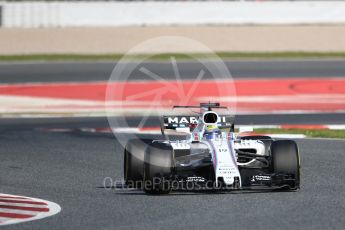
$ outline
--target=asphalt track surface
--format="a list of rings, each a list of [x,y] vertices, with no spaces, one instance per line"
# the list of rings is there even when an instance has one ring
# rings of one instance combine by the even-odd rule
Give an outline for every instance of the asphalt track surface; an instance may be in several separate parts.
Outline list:
[[[300,149],[302,165],[302,189],[296,192],[263,192],[218,194],[200,193],[176,193],[166,196],[149,196],[139,191],[130,191],[113,188],[108,189],[103,186],[104,178],[110,177],[115,181],[123,178],[123,149],[113,134],[101,133],[89,133],[77,131],[67,132],[51,132],[46,129],[56,128],[104,127],[108,125],[105,118],[64,118],[60,119],[0,119],[0,192],[10,194],[37,197],[58,203],[62,209],[61,213],[45,219],[2,227],[4,229],[182,229],[190,228],[201,229],[344,229],[345,221],[343,215],[345,208],[345,151],[345,141],[341,140],[309,139],[297,140]],[[113,66],[111,63],[75,64],[60,63],[50,64],[0,64],[0,83],[107,80]],[[275,62],[266,62],[236,62],[237,73],[232,71],[235,78],[239,77],[345,77],[345,61],[327,61]],[[345,120],[343,114],[313,114],[311,115],[299,115],[241,116],[237,118],[237,124],[253,124],[306,123],[318,123],[327,119],[332,123],[337,123]],[[133,127],[138,122],[134,118],[132,122]],[[160,66],[158,62],[152,65]]]
[[[0,83],[16,83],[39,82],[64,82],[107,81],[110,77],[112,71],[116,64],[115,62],[65,62],[43,63],[0,63]],[[274,61],[230,61],[224,62],[231,73],[233,78],[273,78],[296,77],[345,77],[345,60],[295,60],[289,61],[278,60]],[[167,79],[175,79],[173,69],[170,62],[147,62],[138,66],[145,67],[155,73]],[[203,67],[201,63],[185,61],[187,62],[177,62],[180,73],[183,78],[195,78]],[[146,76],[140,72],[139,73],[138,68],[129,76],[133,80],[151,80]],[[210,73],[206,71],[204,78],[212,77]]]
[[[184,229],[188,228],[199,229],[342,229],[345,224],[343,214],[345,206],[345,194],[344,173],[345,155],[344,150],[345,142],[340,140],[298,140],[302,164],[302,189],[296,192],[242,193],[217,194],[201,193],[174,193],[167,196],[149,196],[139,191],[103,188],[103,179],[110,176],[113,180],[122,179],[123,161],[122,148],[112,134],[72,132],[62,133],[39,130],[40,125],[32,125],[31,127],[6,129],[0,128],[0,174],[1,192],[20,195],[33,196],[57,202],[62,208],[61,213],[47,219],[1,227],[5,229]]]

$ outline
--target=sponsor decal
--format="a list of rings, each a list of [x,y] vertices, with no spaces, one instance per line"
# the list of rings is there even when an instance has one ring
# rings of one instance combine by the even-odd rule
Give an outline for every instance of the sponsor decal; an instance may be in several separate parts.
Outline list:
[[[204,182],[207,180],[205,178],[201,177],[187,177],[186,182]]]
[[[225,148],[220,148],[219,151],[219,153],[223,153],[224,151],[224,153],[229,151]]]
[[[269,181],[273,180],[272,179],[271,176],[267,175],[254,175],[251,180],[253,182]]]
[[[167,117],[167,123],[170,124],[184,124],[188,123],[193,124],[197,124],[199,119],[199,117],[193,116],[174,116],[172,117]],[[226,116],[218,116],[218,122],[221,123],[226,123]]]

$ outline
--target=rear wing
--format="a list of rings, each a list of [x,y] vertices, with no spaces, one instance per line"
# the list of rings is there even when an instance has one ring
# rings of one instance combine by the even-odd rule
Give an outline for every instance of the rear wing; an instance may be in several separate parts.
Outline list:
[[[173,106],[174,110],[176,108],[202,108],[211,110],[213,108],[223,109],[227,109],[228,108],[224,106],[220,106],[220,103],[214,103],[208,102],[210,103],[200,103],[200,105],[198,106]]]

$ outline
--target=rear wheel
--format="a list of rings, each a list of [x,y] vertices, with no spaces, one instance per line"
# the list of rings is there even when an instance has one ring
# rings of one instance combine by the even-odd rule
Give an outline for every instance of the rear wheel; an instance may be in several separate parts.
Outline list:
[[[145,150],[148,145],[152,142],[151,140],[141,139],[135,139],[128,141],[128,142],[125,148],[124,155],[124,178],[127,185],[127,186],[132,187],[140,187],[139,183],[143,181],[144,160]]]
[[[292,175],[295,181],[289,184],[291,189],[296,190],[294,189],[299,189],[300,185],[300,162],[298,148],[296,142],[289,140],[280,140],[278,141],[274,141],[271,146],[272,168],[273,172],[279,174],[279,173]]]
[[[167,144],[163,143],[154,143],[147,147],[145,154],[144,173],[144,191],[149,194],[168,194],[171,190],[171,180],[173,165],[173,150],[171,146]]]

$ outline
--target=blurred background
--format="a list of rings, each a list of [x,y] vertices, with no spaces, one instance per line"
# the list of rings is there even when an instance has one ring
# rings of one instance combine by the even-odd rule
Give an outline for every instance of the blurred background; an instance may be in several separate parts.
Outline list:
[[[292,120],[298,123],[342,123],[344,119],[335,119],[320,115],[315,121],[304,117],[323,113],[338,114],[344,112],[344,85],[345,67],[343,59],[345,55],[345,1],[339,1],[0,1],[0,59],[4,62],[0,67],[1,94],[2,116],[59,114],[85,116],[105,116],[104,101],[106,92],[106,84],[117,61],[125,54],[130,57],[144,55],[151,56],[145,65],[146,73],[139,69],[141,65],[132,73],[129,86],[140,92],[143,88],[134,85],[141,80],[154,80],[147,70],[165,79],[174,79],[176,71],[172,67],[172,58],[177,59],[178,65],[182,79],[186,81],[195,79],[202,67],[190,55],[206,55],[214,52],[222,59],[235,80],[228,83],[236,86],[237,99],[227,95],[208,95],[212,99],[230,103],[237,102],[237,114],[305,114],[302,119]],[[161,42],[148,46],[140,46],[145,41],[164,36],[174,36],[187,38],[209,47],[208,51],[187,42],[179,43],[173,39],[169,43]],[[137,103],[137,111],[147,106],[148,100],[143,104],[143,99]],[[196,90],[204,95],[206,88]],[[273,119],[263,123],[276,123]],[[210,75],[206,70],[205,76],[210,79]],[[139,48],[127,53],[139,44]]]
[[[344,229],[344,141],[338,138],[345,138],[345,1],[263,1],[67,1],[0,1],[0,193],[37,197],[53,201],[61,206],[62,211],[53,217],[10,226],[7,229],[164,229],[171,228],[230,229],[291,229]],[[123,178],[123,146],[118,137],[131,138],[161,138],[158,114],[166,114],[173,104],[195,104],[212,101],[231,106],[231,113],[236,112],[235,127],[254,126],[254,134],[266,134],[276,138],[296,139],[301,153],[302,169],[302,186],[300,191],[291,193],[276,192],[272,193],[211,194],[203,193],[176,194],[161,197],[145,196],[141,192],[118,190],[114,187],[105,188],[105,178],[120,182]],[[0,226],[17,219],[41,215],[36,206],[28,212],[28,207],[16,207],[0,198]],[[124,118],[124,123],[109,123],[108,119]],[[218,91],[219,87],[231,92]]]
[[[0,54],[64,54],[68,53],[83,54],[95,54],[124,53],[141,41],[157,36],[168,35],[186,36],[200,41],[216,52],[276,52],[280,51],[313,52],[340,52],[345,50],[344,39],[344,29],[342,25],[345,21],[343,1],[0,1],[0,37]],[[166,47],[153,52],[199,52],[188,47]]]

